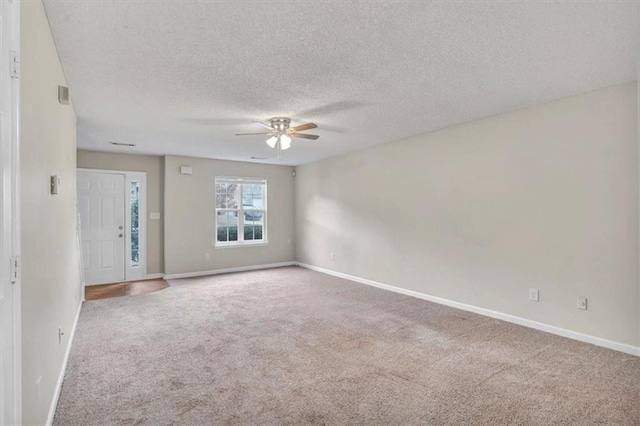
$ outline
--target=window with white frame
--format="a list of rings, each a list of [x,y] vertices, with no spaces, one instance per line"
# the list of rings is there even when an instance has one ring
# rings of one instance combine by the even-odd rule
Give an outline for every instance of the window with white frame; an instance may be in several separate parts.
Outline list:
[[[216,245],[223,246],[256,243],[265,243],[267,239],[266,231],[267,199],[267,183],[265,179],[229,177],[216,177],[215,184],[216,208]]]

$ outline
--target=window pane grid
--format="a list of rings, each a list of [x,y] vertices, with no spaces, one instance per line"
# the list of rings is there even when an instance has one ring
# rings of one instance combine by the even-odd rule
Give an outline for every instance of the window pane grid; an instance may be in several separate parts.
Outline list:
[[[216,208],[238,208],[238,198],[239,192],[238,190],[239,184],[222,183],[216,183]]]

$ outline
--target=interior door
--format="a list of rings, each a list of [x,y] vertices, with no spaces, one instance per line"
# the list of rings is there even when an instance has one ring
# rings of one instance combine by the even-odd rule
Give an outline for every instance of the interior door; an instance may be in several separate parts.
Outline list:
[[[86,285],[92,285],[125,281],[125,175],[95,172],[78,172],[78,208],[80,213],[81,227],[81,238],[84,274]]]
[[[12,50],[19,50],[19,3],[2,1],[0,5],[0,425],[21,424],[21,363],[20,304],[21,284],[19,271],[20,235],[19,198],[18,178],[19,172],[18,149],[19,87],[19,74],[13,65]]]

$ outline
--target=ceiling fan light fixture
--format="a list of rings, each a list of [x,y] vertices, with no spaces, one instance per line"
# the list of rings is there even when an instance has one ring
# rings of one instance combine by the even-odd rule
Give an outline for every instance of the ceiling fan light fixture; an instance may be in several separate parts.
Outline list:
[[[280,136],[281,149],[284,150],[289,149],[291,146],[291,139],[288,135],[284,134]]]
[[[270,137],[272,138],[267,139],[266,143],[272,148],[274,148],[275,147],[278,140],[279,139],[275,136]]]
[[[236,136],[253,135],[267,135],[268,139],[265,141],[269,147],[277,151],[277,158],[280,159],[282,150],[290,149],[292,145],[292,138],[316,140],[320,136],[301,133],[299,131],[314,129],[318,127],[315,123],[308,123],[290,127],[291,119],[287,117],[273,117],[268,122],[254,121],[254,123],[263,127],[269,130],[264,132],[240,133]]]

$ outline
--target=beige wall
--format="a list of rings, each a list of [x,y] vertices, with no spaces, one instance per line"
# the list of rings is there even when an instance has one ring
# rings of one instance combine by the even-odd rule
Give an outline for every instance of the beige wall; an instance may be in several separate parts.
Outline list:
[[[165,161],[165,273],[173,274],[202,271],[294,261],[294,179],[292,175],[293,167],[171,156],[166,156]],[[214,249],[215,233],[215,189],[214,185],[216,176],[254,177],[267,179],[268,191],[267,207],[268,211],[267,223],[269,244],[265,246],[222,248]],[[184,165],[193,166],[193,175],[181,175],[178,168]],[[209,255],[209,260],[205,260],[205,255]]]
[[[45,424],[62,366],[73,323],[80,301],[80,283],[76,231],[76,119],[72,106],[57,103],[57,86],[66,84],[41,1],[21,2],[21,196],[22,318],[23,424]],[[49,175],[58,175],[61,179],[59,195],[50,195]],[[59,325],[65,333],[61,343],[57,342]]]
[[[164,158],[159,156],[138,155],[96,152],[83,150],[77,150],[77,168],[101,169],[106,170],[135,171],[146,172],[147,178],[147,267],[147,274],[164,273],[163,235],[164,231]],[[153,212],[160,212],[160,220],[151,220],[149,215]]]
[[[616,86],[536,107],[427,134],[296,168],[296,257],[298,261],[432,295],[632,345],[639,346],[638,229],[637,93],[635,83]],[[576,297],[589,297],[588,311],[576,310]],[[528,301],[529,287],[540,289],[540,303]]]

